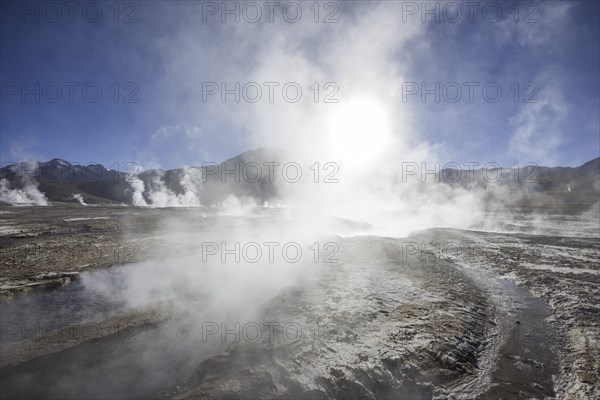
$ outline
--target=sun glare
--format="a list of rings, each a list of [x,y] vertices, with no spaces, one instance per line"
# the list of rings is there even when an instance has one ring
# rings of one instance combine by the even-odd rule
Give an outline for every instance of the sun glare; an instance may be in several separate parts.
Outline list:
[[[338,108],[331,115],[328,133],[330,154],[334,157],[336,161],[344,164],[346,168],[363,165],[364,163],[372,161],[383,152],[390,141],[391,136],[389,122],[383,107],[373,100],[360,98],[351,100],[344,104],[339,104]]]

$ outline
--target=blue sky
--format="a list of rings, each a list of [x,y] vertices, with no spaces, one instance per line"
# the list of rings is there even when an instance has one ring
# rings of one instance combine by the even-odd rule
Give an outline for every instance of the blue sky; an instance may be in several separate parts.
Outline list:
[[[350,2],[334,7],[321,2],[317,23],[311,2],[301,3],[302,16],[295,24],[285,19],[283,12],[275,10],[272,21],[246,22],[240,2],[240,21],[236,23],[230,14],[225,22],[205,2],[120,2],[117,16],[112,2],[99,2],[102,15],[93,23],[95,8],[82,1],[69,21],[68,9],[53,23],[55,9],[43,9],[44,2],[28,2],[33,14],[21,15],[23,4],[9,1],[2,4],[0,72],[2,86],[0,155],[3,163],[29,158],[44,160],[57,157],[80,163],[98,162],[109,166],[134,161],[146,168],[172,168],[222,160],[259,145],[309,150],[333,144],[324,139],[327,116],[355,99],[376,104],[384,113],[394,135],[393,155],[403,161],[486,162],[576,166],[600,155],[600,46],[599,5],[596,1],[522,2],[516,15],[515,2],[479,2],[470,21],[464,4],[456,2],[427,2],[436,14],[423,14],[422,2],[413,2],[417,11],[400,2]],[[203,100],[203,86],[207,81],[227,84],[257,82],[264,91],[258,103],[232,101],[232,94],[222,104],[218,94]],[[303,89],[302,99],[295,104],[284,100],[278,88],[292,81]],[[336,83],[338,104],[325,104],[322,100],[326,82]],[[440,101],[435,103],[435,95],[406,94],[409,88],[434,88],[439,84]],[[268,102],[263,82],[279,82],[274,103]],[[503,93],[496,103],[485,98],[483,86],[493,94],[498,86]],[[314,81],[320,83],[320,103],[312,101]],[[452,23],[455,4],[463,8],[463,17]],[[323,23],[323,19],[332,12],[337,22]],[[468,98],[469,82],[474,89],[472,103]],[[456,86],[463,88],[461,96],[456,100]],[[61,96],[54,102],[57,87],[61,87]],[[103,93],[94,103],[98,86]],[[493,16],[498,5],[503,16]],[[21,98],[24,87],[32,92]],[[73,89],[73,98],[69,100],[69,84]]]

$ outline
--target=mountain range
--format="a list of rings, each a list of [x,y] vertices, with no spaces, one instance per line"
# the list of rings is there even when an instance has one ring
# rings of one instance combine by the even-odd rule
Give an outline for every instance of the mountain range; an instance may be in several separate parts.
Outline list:
[[[82,165],[55,158],[49,161],[12,164],[0,169],[0,177],[3,181],[3,187],[8,190],[20,190],[33,182],[50,202],[84,202],[88,204],[125,204],[144,205],[142,203],[165,206],[176,205],[218,204],[231,195],[241,198],[251,198],[258,204],[277,199],[279,195],[278,184],[282,179],[281,168],[295,158],[285,151],[267,148],[260,148],[243,153],[221,163],[206,163],[202,165],[168,170],[152,169],[137,173],[135,164],[127,164],[118,169],[111,169],[99,164]],[[552,198],[559,202],[597,203],[600,192],[600,157],[576,167],[559,167],[527,166],[519,168],[476,168],[470,171],[464,169],[448,168],[442,169],[433,176],[425,177],[428,181],[455,187],[489,189],[491,195],[496,187],[501,186],[513,192],[541,195]],[[403,177],[399,174],[394,184],[402,184]],[[302,164],[302,172],[309,173],[307,164]]]

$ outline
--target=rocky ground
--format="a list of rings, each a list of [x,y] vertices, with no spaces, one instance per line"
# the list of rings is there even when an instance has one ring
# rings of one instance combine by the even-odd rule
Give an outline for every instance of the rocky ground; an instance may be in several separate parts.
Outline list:
[[[574,217],[556,217],[555,228],[533,233],[519,228],[509,232],[439,229],[416,232],[406,238],[346,235],[335,239],[339,245],[338,262],[314,266],[310,278],[285,286],[261,303],[251,315],[221,315],[198,293],[187,293],[209,311],[191,314],[178,303],[156,303],[140,309],[125,308],[93,319],[75,319],[77,312],[66,313],[74,318],[68,327],[18,338],[7,324],[6,315],[16,319],[25,303],[32,314],[37,308],[21,299],[32,297],[74,308],[93,270],[122,263],[127,268],[147,268],[146,261],[159,258],[167,248],[185,260],[194,249],[188,233],[211,226],[215,235],[226,236],[233,226],[272,224],[272,218],[249,218],[212,215],[199,210],[139,209],[124,207],[85,207],[66,205],[53,207],[1,207],[2,225],[0,234],[3,326],[0,397],[5,398],[324,398],[559,398],[584,399],[600,397],[599,386],[600,279],[600,245],[594,226],[575,236],[582,229],[560,229]],[[212,341],[201,340],[200,321],[240,322],[242,335],[212,336]],[[165,221],[186,222],[180,237],[160,231]],[[79,334],[93,323],[92,333]]]
[[[26,290],[36,286],[60,285],[70,280],[74,274],[90,269],[137,261],[141,254],[138,243],[127,239],[124,232],[151,232],[158,220],[149,218],[142,211],[134,213],[122,207],[84,207],[66,204],[62,206],[44,207],[18,207],[6,206],[0,207],[1,224],[0,233],[0,295],[4,298],[9,297],[16,292]],[[135,223],[131,222],[135,217]]]
[[[512,233],[487,233],[471,231],[434,230],[413,235],[412,239],[432,243],[459,243],[463,248],[459,251],[448,251],[446,255],[467,269],[482,274],[492,271],[512,280],[545,302],[552,308],[551,327],[556,338],[561,362],[561,370],[557,381],[562,395],[567,398],[579,398],[583,399],[600,397],[600,305],[600,242],[597,237],[550,236]],[[537,333],[542,330],[542,326],[530,326],[531,333]]]
[[[481,353],[494,339],[491,304],[469,278],[449,264],[421,265],[412,261],[403,261],[396,240],[368,237],[342,240],[341,262],[321,271],[317,284],[307,287],[286,291],[265,305],[260,314],[263,320],[279,321],[282,326],[289,320],[306,329],[298,340],[285,340],[284,333],[273,335],[274,340],[264,334],[258,343],[241,342],[199,364],[197,371],[197,386],[176,397],[187,399],[205,397],[228,398],[232,397],[247,398],[267,397],[294,398],[430,398],[434,393],[445,392],[456,380],[476,373]]]

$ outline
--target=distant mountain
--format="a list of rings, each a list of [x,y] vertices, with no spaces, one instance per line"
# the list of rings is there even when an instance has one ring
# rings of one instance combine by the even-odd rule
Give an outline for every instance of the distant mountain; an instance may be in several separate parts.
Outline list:
[[[101,203],[150,204],[164,206],[201,204],[205,205],[220,204],[230,196],[253,199],[258,205],[278,198],[282,165],[296,158],[286,151],[267,148],[261,148],[245,152],[219,164],[209,163],[198,166],[167,170],[153,169],[133,175],[107,168],[99,164],[78,165],[57,158],[46,162],[14,164],[0,169],[0,178],[5,179],[9,189],[20,189],[34,181],[50,202],[77,202],[76,194],[87,204]],[[439,184],[468,189],[483,189],[490,199],[502,200],[509,193],[518,193],[519,201],[539,203],[544,195],[544,201],[597,203],[600,192],[600,157],[577,167],[557,167],[527,166],[520,168],[509,168],[462,170],[449,168],[439,171],[436,178]],[[399,176],[396,184],[402,184]]]
[[[152,202],[161,204],[167,195],[172,201],[173,196],[179,196],[180,205],[186,205],[185,201],[194,198],[204,205],[219,205],[229,196],[233,195],[239,198],[250,198],[258,204],[274,199],[278,196],[276,171],[268,171],[269,165],[281,165],[292,159],[286,151],[266,148],[260,148],[255,150],[248,151],[221,163],[206,163],[201,166],[197,166],[168,170],[148,170],[136,175],[144,184],[143,198]]]
[[[596,158],[578,167],[549,167],[530,165],[517,168],[481,168],[470,171],[468,169],[458,170],[449,168],[442,170],[438,177],[440,181],[451,185],[458,184],[466,187],[473,186],[485,187],[497,184],[544,192],[553,191],[596,193],[600,190],[599,186],[600,168],[600,158]]]
[[[558,209],[574,211],[586,209],[600,201],[600,158],[596,158],[578,167],[549,167],[530,165],[518,168],[476,169],[474,171],[446,169],[441,171],[438,177],[441,182],[454,187],[460,187],[470,190],[484,190],[484,200],[493,208],[498,205],[509,206],[513,208],[530,209]]]
[[[571,191],[581,192],[598,193],[599,189],[598,179],[600,172],[600,158],[597,158],[575,168],[567,167],[553,167],[555,168],[541,167],[538,168],[537,181],[541,190],[563,190],[568,185]]]
[[[195,205],[192,198],[205,205],[219,204],[229,196],[234,195],[240,198],[247,197],[261,204],[277,196],[276,180],[267,173],[268,164],[283,163],[287,153],[282,150],[261,148],[249,151],[220,163],[207,163],[203,165],[169,170],[155,169],[147,170],[135,175],[106,168],[99,164],[78,165],[56,158],[46,162],[35,163],[31,162],[13,164],[0,169],[0,178],[8,181],[10,189],[21,189],[29,182],[35,182],[50,202],[77,202],[73,195],[79,194],[84,202],[89,204],[108,203],[133,203],[136,189],[141,189],[141,194],[144,200],[152,204],[176,205]],[[144,185],[135,184],[137,180]]]
[[[73,164],[67,161],[56,158],[46,162],[35,163],[27,162],[10,165],[0,169],[0,179],[6,179],[10,184],[11,188],[19,189],[31,182],[36,182],[39,188],[49,201],[68,202],[76,201],[73,196],[78,193],[86,203],[114,203],[129,202],[131,198],[130,187],[124,180],[126,174],[113,170],[108,169],[99,164],[91,164],[85,165]]]

